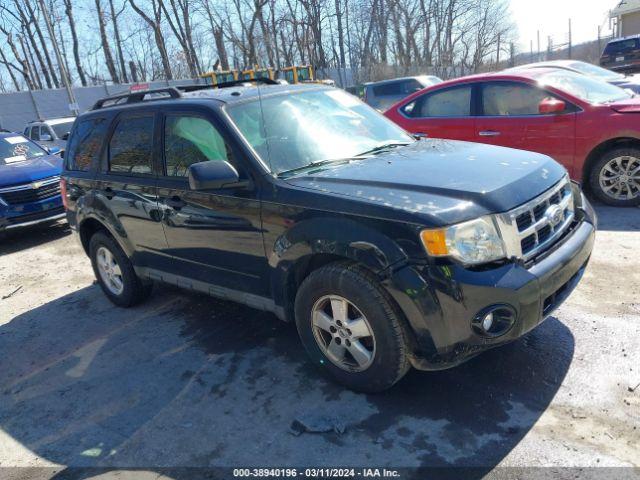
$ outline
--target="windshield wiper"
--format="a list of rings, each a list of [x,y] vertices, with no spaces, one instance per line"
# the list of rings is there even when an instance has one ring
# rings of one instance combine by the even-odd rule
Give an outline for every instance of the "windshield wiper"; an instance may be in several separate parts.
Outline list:
[[[349,158],[342,158],[340,159],[327,159],[315,161],[308,164],[297,167],[283,171],[278,173],[278,177],[286,176],[287,175],[301,171],[334,163],[343,163],[351,161]]]
[[[287,176],[294,173],[329,164],[338,163],[347,163],[355,159],[360,159],[365,156],[372,155],[391,148],[409,145],[409,142],[389,142],[377,146],[369,150],[350,157],[335,159],[327,159],[315,161],[308,164],[283,171],[278,173],[278,177]]]
[[[401,146],[405,146],[411,144],[408,142],[391,142],[387,143],[384,143],[373,148],[367,151],[360,153],[353,158],[369,155],[375,154],[389,149]]]

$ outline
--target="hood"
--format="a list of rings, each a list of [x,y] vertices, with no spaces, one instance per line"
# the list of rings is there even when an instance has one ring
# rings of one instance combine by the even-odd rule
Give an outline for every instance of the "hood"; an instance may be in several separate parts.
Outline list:
[[[432,223],[443,225],[459,222],[485,214],[507,211],[535,197],[559,181],[567,171],[548,156],[525,151],[474,143],[435,139],[421,141],[365,159],[352,161],[347,164],[328,165],[312,172],[287,179],[287,183],[300,187],[317,190],[412,213],[427,218]]]
[[[636,80],[632,81],[628,81],[627,79],[622,79],[620,80],[608,82],[620,88],[626,89],[631,91],[637,94],[640,93],[640,81]]]
[[[619,113],[640,113],[640,96],[635,98],[631,98],[616,102],[610,103],[609,106],[611,109]]]
[[[56,175],[60,175],[62,168],[62,158],[54,155],[49,155],[18,162],[6,164],[0,161],[0,188],[7,187],[19,184],[27,183]]]

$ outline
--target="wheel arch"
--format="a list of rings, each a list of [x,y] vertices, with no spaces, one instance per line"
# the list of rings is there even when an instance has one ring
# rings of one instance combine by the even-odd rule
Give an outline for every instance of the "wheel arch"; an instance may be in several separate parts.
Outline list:
[[[129,256],[129,249],[126,248],[112,229],[108,226],[107,222],[104,222],[93,216],[89,216],[84,218],[79,222],[78,229],[81,244],[86,254],[90,255],[89,248],[91,238],[96,232],[101,231],[109,235]]]
[[[582,176],[581,181],[584,188],[590,188],[589,181],[589,176],[594,165],[602,155],[615,148],[626,147],[634,147],[640,149],[640,138],[637,138],[629,136],[621,136],[604,141],[591,150],[591,151],[587,156],[582,171]]]
[[[375,275],[379,275],[390,266],[407,258],[406,254],[395,241],[370,226],[348,219],[319,218],[304,220],[285,232],[276,241],[268,260],[273,270],[271,288],[275,302],[284,308],[286,321],[294,320],[293,305],[298,287],[311,272],[330,263],[341,261],[350,261],[360,264]]]

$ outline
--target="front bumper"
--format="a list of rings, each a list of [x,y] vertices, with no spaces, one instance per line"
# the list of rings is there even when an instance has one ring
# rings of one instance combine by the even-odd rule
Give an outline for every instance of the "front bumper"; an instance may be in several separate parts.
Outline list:
[[[15,205],[8,205],[0,204],[0,231],[23,227],[63,219],[65,214],[61,196],[59,195],[40,201]]]
[[[412,363],[416,368],[424,370],[437,370],[452,367],[486,350],[512,341],[524,335],[543,321],[565,300],[579,282],[586,267],[594,245],[596,225],[595,214],[585,198],[579,221],[569,233],[532,265],[510,263],[500,267],[482,271],[466,269],[457,264],[408,265],[394,272],[386,284],[388,290],[402,308],[412,330],[413,353]],[[482,335],[472,328],[472,320],[489,305],[510,305],[516,311],[516,319],[511,328],[499,336],[491,337]]]

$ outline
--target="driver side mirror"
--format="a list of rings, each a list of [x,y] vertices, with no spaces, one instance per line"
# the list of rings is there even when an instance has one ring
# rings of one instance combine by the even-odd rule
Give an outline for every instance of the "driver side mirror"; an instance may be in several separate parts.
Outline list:
[[[239,186],[240,182],[238,172],[231,164],[226,161],[205,161],[190,165],[188,169],[188,177],[191,190],[201,190],[218,189]]]
[[[566,110],[566,103],[561,100],[553,98],[544,98],[539,104],[538,108],[540,114],[560,114]]]

